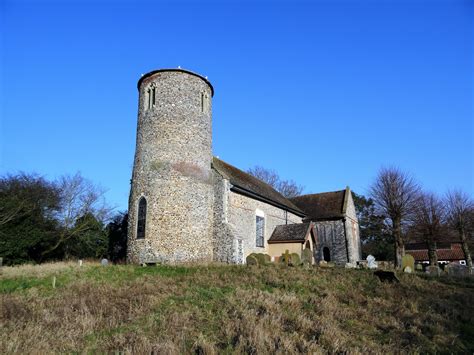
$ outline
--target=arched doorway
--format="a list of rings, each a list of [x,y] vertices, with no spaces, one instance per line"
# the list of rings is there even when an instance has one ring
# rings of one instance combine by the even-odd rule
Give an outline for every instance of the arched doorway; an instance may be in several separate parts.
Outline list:
[[[323,257],[324,261],[329,262],[331,261],[330,252],[329,248],[328,247],[324,247],[323,250]]]

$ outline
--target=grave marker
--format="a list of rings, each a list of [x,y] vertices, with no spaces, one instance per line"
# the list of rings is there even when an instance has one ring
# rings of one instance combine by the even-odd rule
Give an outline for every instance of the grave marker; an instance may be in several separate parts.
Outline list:
[[[440,274],[440,270],[438,266],[433,265],[429,265],[426,270],[427,273],[431,275],[434,275],[439,276]]]
[[[376,269],[378,266],[376,260],[375,262],[375,257],[373,255],[369,255],[367,256],[368,268],[371,269]]]
[[[289,264],[290,254],[288,249],[287,251],[286,249],[284,256],[284,261],[287,267]]]
[[[450,275],[459,276],[463,276],[467,275],[467,271],[468,271],[467,267],[462,265],[451,262],[447,266],[446,264],[445,271]]]
[[[415,271],[415,261],[413,256],[409,254],[405,254],[402,258],[402,270],[406,272],[411,273],[414,269]],[[406,271],[407,268],[409,268],[409,271]]]

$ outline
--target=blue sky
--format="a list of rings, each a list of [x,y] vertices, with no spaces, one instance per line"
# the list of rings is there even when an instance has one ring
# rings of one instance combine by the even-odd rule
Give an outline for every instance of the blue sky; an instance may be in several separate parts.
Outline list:
[[[195,1],[182,2],[136,1],[4,1],[0,2],[1,58],[1,92],[0,173],[36,172],[52,179],[64,174],[79,171],[86,177],[108,189],[107,199],[121,210],[126,210],[133,159],[137,113],[137,82],[141,74],[155,69],[181,66],[209,77],[215,89],[213,104],[213,149],[216,156],[244,170],[258,164],[278,171],[283,178],[293,179],[304,186],[307,193],[342,189],[347,185],[363,195],[382,165],[395,165],[413,174],[426,189],[441,193],[451,187],[459,187],[474,195],[473,96],[473,6],[474,2],[465,0],[401,1],[281,1],[277,2]]]

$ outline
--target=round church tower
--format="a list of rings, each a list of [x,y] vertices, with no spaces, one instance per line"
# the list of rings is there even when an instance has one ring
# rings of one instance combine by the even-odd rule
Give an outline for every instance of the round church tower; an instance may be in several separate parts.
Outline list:
[[[212,247],[211,243],[213,194],[211,169],[212,153],[212,105],[213,87],[207,79],[195,73],[180,69],[164,69],[151,72],[142,76],[138,82],[139,98],[138,120],[136,146],[129,204],[128,245],[127,256],[129,262],[140,263],[201,261],[212,261]]]

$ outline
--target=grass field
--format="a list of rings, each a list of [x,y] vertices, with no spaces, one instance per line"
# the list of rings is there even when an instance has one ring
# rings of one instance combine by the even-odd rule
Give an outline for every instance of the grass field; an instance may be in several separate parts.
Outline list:
[[[470,280],[431,279],[414,275],[400,274],[401,284],[383,284],[367,270],[282,268],[275,266],[248,268],[244,266],[199,266],[179,267],[167,266],[145,267],[123,265],[103,267],[89,264],[80,268],[74,264],[59,263],[46,265],[5,268],[0,276],[0,352],[6,353],[94,352],[173,353],[250,353],[367,352],[437,352],[474,353],[474,281]],[[56,288],[52,287],[52,277],[56,278]]]

